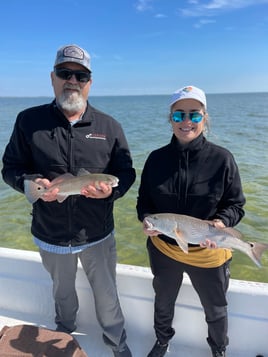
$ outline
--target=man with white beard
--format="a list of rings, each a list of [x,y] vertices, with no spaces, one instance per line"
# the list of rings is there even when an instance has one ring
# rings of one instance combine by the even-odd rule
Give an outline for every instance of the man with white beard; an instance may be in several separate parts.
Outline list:
[[[55,316],[56,330],[69,333],[76,330],[76,317],[79,306],[75,285],[78,259],[80,261],[93,291],[97,319],[103,331],[103,340],[112,351],[115,357],[132,357],[131,353],[126,343],[126,334],[124,326],[124,318],[119,302],[116,284],[116,247],[114,233],[113,205],[115,200],[123,196],[135,181],[135,174],[127,141],[121,126],[115,119],[91,106],[87,100],[92,81],[91,76],[90,57],[87,51],[76,45],[66,45],[58,50],[51,79],[56,99],[51,103],[27,109],[18,114],[12,135],[4,153],[2,174],[5,182],[24,194],[24,180],[33,180],[45,188],[49,188],[52,180],[64,174],[78,175],[81,169],[94,173],[105,173],[116,176],[119,180],[118,187],[113,187],[103,181],[83,187],[79,195],[72,195],[60,204],[56,199],[59,189],[48,190],[33,204],[32,223],[31,230],[35,244],[38,246],[44,267],[49,273],[53,282],[53,295],[55,303]]]

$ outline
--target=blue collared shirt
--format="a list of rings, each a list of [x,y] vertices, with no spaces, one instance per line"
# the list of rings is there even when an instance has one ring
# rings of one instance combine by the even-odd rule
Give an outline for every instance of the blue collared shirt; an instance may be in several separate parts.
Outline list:
[[[33,240],[36,245],[41,249],[52,253],[59,254],[74,254],[79,253],[84,250],[105,240],[110,236],[110,234],[108,235],[102,239],[96,242],[88,243],[83,245],[77,246],[70,246],[72,245],[66,246],[59,246],[50,244],[45,242],[41,240],[36,237],[33,237]]]

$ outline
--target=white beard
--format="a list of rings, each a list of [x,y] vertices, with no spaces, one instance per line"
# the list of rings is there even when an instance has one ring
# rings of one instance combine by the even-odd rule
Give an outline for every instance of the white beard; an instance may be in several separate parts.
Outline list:
[[[76,91],[76,92],[63,91],[62,95],[57,99],[57,103],[60,108],[64,111],[72,115],[79,113],[84,110],[85,106],[86,106],[86,102],[80,93],[81,92]]]

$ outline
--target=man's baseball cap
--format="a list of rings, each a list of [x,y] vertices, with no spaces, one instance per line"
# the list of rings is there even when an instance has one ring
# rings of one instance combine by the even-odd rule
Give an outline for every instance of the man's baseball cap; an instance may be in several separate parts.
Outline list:
[[[172,96],[170,102],[170,106],[171,106],[177,102],[184,99],[193,99],[197,100],[203,104],[206,109],[207,102],[206,104],[206,97],[204,91],[194,86],[186,86],[175,91]]]
[[[70,45],[66,45],[58,49],[55,61],[54,66],[55,67],[63,63],[70,62],[77,63],[81,65],[91,72],[90,63],[90,56],[88,52],[77,45],[72,44]]]

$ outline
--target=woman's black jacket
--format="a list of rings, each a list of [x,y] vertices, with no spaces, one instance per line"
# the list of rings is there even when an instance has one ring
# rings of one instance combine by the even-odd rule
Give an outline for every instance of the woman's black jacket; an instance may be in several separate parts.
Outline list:
[[[240,221],[244,214],[243,206],[246,202],[242,191],[241,182],[238,169],[232,154],[227,150],[210,142],[201,134],[201,135],[186,146],[181,146],[174,134],[169,144],[152,152],[145,163],[141,178],[137,204],[137,211],[139,220],[143,221],[145,214],[160,213],[172,213],[189,215],[197,218],[210,220],[217,218],[222,220],[226,226],[234,226]]]

